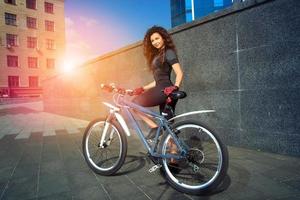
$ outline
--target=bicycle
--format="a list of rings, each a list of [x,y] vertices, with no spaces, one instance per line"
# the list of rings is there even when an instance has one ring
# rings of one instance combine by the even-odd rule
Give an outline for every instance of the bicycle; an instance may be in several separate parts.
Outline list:
[[[105,102],[102,103],[108,107],[110,111],[107,117],[103,119],[96,119],[90,122],[84,133],[82,142],[83,154],[88,165],[93,171],[101,175],[111,176],[118,171],[124,163],[127,152],[127,140],[126,136],[130,136],[131,134],[126,122],[121,113],[122,112],[133,125],[134,128],[147,151],[149,156],[155,165],[149,169],[149,172],[153,172],[159,168],[164,172],[167,182],[178,191],[190,194],[200,194],[212,191],[221,183],[226,175],[228,166],[228,153],[227,148],[222,142],[215,132],[202,123],[191,119],[177,120],[184,117],[196,114],[215,112],[214,110],[206,110],[194,111],[175,116],[168,120],[163,116],[146,108],[133,103],[124,97],[129,93],[121,92],[120,88],[102,84],[101,87],[109,92],[114,92],[113,99],[115,105]],[[154,140],[154,144],[150,144],[146,139],[140,127],[133,114],[133,109],[153,117],[158,125],[158,128]],[[170,99],[182,99],[187,95],[182,91],[171,92]],[[170,147],[172,143],[176,146],[175,151]],[[162,130],[162,136],[159,135]]]

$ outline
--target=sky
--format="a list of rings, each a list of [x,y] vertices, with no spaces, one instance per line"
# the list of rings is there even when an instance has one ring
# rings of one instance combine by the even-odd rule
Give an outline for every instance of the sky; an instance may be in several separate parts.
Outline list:
[[[93,58],[97,57],[136,42],[142,40],[147,29],[154,25],[162,26],[167,29],[171,29],[171,21],[170,0],[65,0],[65,17],[66,39],[66,59],[72,60],[74,62],[81,63]]]

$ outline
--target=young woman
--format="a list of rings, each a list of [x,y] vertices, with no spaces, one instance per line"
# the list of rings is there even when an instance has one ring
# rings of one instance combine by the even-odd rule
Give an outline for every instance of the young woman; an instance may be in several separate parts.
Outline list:
[[[167,100],[167,95],[173,91],[178,90],[182,81],[183,77],[183,72],[178,61],[175,46],[170,35],[169,34],[166,29],[158,26],[152,26],[146,33],[144,37],[143,43],[144,49],[144,54],[150,71],[153,73],[154,81],[142,87],[137,88],[133,90],[133,94],[137,95],[132,101],[144,107],[148,107],[159,106],[161,113],[164,108]],[[147,138],[150,139],[154,137],[157,129],[157,124],[151,119],[147,116],[138,113],[139,116],[152,128]],[[176,75],[175,83],[174,85],[170,79],[171,72],[173,69]],[[175,109],[176,102],[170,102],[170,104],[174,111]]]

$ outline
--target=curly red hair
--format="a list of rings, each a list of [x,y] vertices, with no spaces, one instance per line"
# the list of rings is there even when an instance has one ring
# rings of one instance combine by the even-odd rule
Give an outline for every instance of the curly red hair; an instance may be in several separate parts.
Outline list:
[[[154,26],[150,28],[149,28],[146,33],[144,37],[143,43],[144,55],[147,61],[147,65],[148,65],[150,71],[154,70],[153,69],[152,62],[155,56],[159,55],[160,57],[160,61],[163,62],[165,52],[167,49],[171,49],[175,51],[176,54],[176,49],[173,41],[170,35],[167,31],[167,30],[162,27],[158,26]],[[150,39],[151,35],[155,33],[159,33],[162,37],[163,38],[165,47],[163,51],[161,51],[153,46]]]

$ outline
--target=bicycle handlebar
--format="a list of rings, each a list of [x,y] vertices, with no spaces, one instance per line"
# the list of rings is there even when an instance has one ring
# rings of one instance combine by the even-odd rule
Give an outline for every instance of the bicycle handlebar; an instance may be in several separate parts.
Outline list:
[[[127,90],[123,88],[117,87],[116,88],[115,83],[114,85],[113,83],[108,85],[104,84],[100,84],[101,89],[102,89],[108,92],[115,92],[122,95],[128,94],[127,95],[133,96],[133,90]]]
[[[121,95],[125,95],[134,96],[133,90],[130,90],[118,87],[113,83],[112,83],[108,85],[106,84],[100,84],[101,89],[102,89],[108,92],[113,92],[117,93]],[[176,93],[172,92],[170,94],[166,95],[163,90],[160,91],[165,94],[167,97],[174,98],[184,98],[186,95],[186,93],[182,91],[176,91]],[[180,96],[182,97],[179,97]]]

